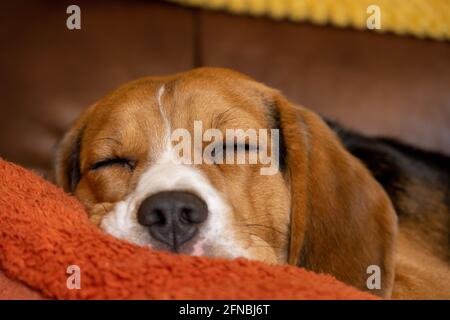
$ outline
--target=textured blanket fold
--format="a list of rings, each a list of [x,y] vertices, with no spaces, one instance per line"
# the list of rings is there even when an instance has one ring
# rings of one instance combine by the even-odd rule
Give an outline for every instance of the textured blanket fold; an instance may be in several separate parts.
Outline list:
[[[327,275],[319,275],[293,266],[273,266],[243,259],[229,260],[185,256],[154,251],[119,240],[105,234],[90,222],[81,204],[74,198],[66,194],[60,189],[27,170],[0,159],[0,269],[11,279],[20,281],[48,298],[110,299],[374,299],[375,297],[346,285]],[[69,276],[66,269],[72,265],[79,266],[81,289],[69,289],[67,283]]]

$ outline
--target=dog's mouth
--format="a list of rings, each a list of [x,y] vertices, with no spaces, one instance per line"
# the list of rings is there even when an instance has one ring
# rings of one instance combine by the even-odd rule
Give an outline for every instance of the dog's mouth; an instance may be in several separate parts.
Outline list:
[[[199,237],[198,237],[192,241],[181,247],[181,249],[179,253],[194,256],[215,256],[214,248],[210,245],[206,239]]]
[[[198,236],[193,237],[189,242],[176,247],[171,246],[152,239],[151,242],[143,246],[159,251],[163,251],[177,254],[195,256],[216,256],[215,251],[212,245],[208,244],[207,240]]]
[[[126,201],[122,201],[117,203],[114,209],[105,215],[99,227],[107,233],[115,237],[140,246],[154,250],[182,255],[229,259],[242,258],[264,261],[270,263],[286,262],[287,257],[279,256],[275,249],[268,243],[256,236],[252,236],[248,243],[240,238],[229,228],[223,225],[217,223],[217,221],[209,219],[200,226],[197,233],[187,241],[179,245],[174,246],[173,243],[165,243],[152,236],[148,227],[139,223],[133,205]]]
[[[143,247],[151,248],[153,250],[168,252],[184,255],[231,258],[235,257],[233,253],[228,252],[226,244],[226,239],[219,240],[216,234],[210,230],[205,225],[201,225],[196,232],[189,240],[179,244],[174,244],[173,239],[169,242],[162,239],[164,241],[159,240],[153,235],[148,226],[142,225],[138,220],[136,212],[131,204],[126,201],[121,201],[116,204],[114,208],[104,216],[100,224],[100,228],[107,233],[115,237]]]

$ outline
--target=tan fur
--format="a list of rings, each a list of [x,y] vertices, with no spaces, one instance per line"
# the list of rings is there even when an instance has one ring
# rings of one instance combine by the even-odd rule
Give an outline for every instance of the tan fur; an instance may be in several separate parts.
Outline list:
[[[301,162],[308,164],[305,169],[306,177],[301,177],[301,192],[306,192],[306,207],[292,213],[293,222],[290,263],[299,263],[307,268],[315,271],[333,274],[340,280],[362,289],[366,288],[367,268],[371,265],[380,266],[382,273],[382,289],[375,293],[388,297],[394,281],[394,241],[396,233],[396,216],[389,200],[384,191],[370,175],[366,168],[343,148],[334,134],[316,115],[300,107],[297,113],[297,120],[304,124],[307,131],[308,139],[306,148],[296,148],[288,163]],[[287,139],[288,150],[296,145],[295,138],[291,140]],[[294,168],[290,176],[297,180],[299,176]],[[287,108],[292,108],[288,102],[283,99],[278,105],[285,104]],[[301,228],[296,225],[296,219],[300,220]],[[285,121],[293,121],[291,117]],[[296,236],[300,230],[301,234]]]
[[[396,299],[450,299],[450,253],[448,249],[450,236],[450,213],[442,201],[445,197],[443,190],[437,190],[430,185],[425,185],[420,181],[410,180],[406,187],[406,193],[412,195],[421,195],[420,199],[403,200],[399,205],[403,211],[412,213],[399,217],[400,229],[397,241],[396,254],[397,261],[396,276],[397,280],[394,287],[392,297]]]
[[[412,262],[416,253],[407,233],[401,232],[395,248],[397,228],[396,215],[385,192],[360,162],[345,150],[334,134],[317,115],[303,108],[294,106],[276,91],[235,72],[223,69],[204,68],[167,77],[141,79],[130,83],[109,94],[87,110],[66,135],[59,150],[56,169],[58,183],[68,190],[67,167],[76,138],[82,132],[80,163],[82,177],[73,193],[86,205],[92,221],[98,225],[105,214],[134,189],[140,175],[156,160],[151,156],[161,143],[163,127],[156,100],[157,88],[164,84],[167,90],[163,98],[173,128],[186,128],[192,131],[193,120],[202,120],[207,127],[249,129],[270,128],[268,104],[278,111],[287,151],[287,172],[271,176],[259,175],[260,165],[201,165],[197,166],[232,206],[234,228],[242,245],[260,260],[273,263],[288,262],[318,272],[330,273],[337,278],[365,291],[368,265],[379,265],[382,271],[382,289],[371,292],[389,298],[394,284],[395,262],[394,252],[397,252],[399,266],[395,289],[434,290],[434,284],[439,285],[440,277],[428,282],[421,281],[420,270]],[[94,171],[88,169],[96,161],[111,156],[129,157],[136,161],[136,169],[132,171],[125,167],[115,166]],[[446,268],[436,263],[436,271]]]

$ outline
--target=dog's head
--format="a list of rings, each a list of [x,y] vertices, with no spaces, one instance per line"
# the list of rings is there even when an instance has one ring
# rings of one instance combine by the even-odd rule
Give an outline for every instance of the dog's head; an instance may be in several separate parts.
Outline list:
[[[380,267],[382,288],[374,292],[388,296],[393,280],[393,244],[396,227],[395,215],[388,197],[362,164],[344,149],[334,134],[318,116],[303,108],[295,106],[276,91],[235,72],[223,69],[204,68],[166,77],[145,78],[130,83],[114,91],[86,110],[63,139],[57,152],[56,175],[58,183],[84,203],[92,221],[112,235],[144,246],[188,254],[227,257],[245,257],[273,263],[289,262],[319,272],[330,273],[339,279],[362,289],[366,288],[367,268],[372,265]],[[249,134],[241,140],[227,137],[231,129],[256,132],[256,140]],[[239,163],[240,156],[247,160],[265,153],[271,160]]]

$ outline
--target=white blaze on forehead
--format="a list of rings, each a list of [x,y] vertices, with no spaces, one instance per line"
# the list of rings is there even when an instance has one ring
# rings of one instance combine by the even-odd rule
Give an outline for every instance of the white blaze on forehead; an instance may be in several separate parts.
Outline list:
[[[163,96],[165,92],[165,86],[164,84],[158,89],[157,96],[157,103],[160,114],[163,120],[164,128],[164,137],[162,140],[162,145],[166,148],[170,146],[171,141],[170,140],[171,126],[166,112],[163,106],[163,101],[162,103]]]
[[[158,107],[164,122],[165,130],[165,136],[162,144],[164,148],[158,160],[153,164],[142,174],[134,191],[124,200],[118,203],[113,210],[104,217],[101,224],[101,228],[108,233],[116,237],[141,245],[151,246],[155,241],[150,235],[147,228],[139,224],[137,220],[137,211],[143,200],[152,195],[164,191],[185,191],[192,192],[203,200],[208,205],[208,218],[199,229],[197,247],[201,244],[214,248],[221,256],[225,255],[230,258],[239,257],[249,257],[247,251],[238,244],[232,231],[232,211],[223,198],[201,171],[190,165],[181,164],[179,157],[173,149],[170,137],[170,123],[163,106],[162,102],[165,89],[164,85],[159,88],[157,95]],[[202,249],[196,248],[192,254],[198,254]]]

